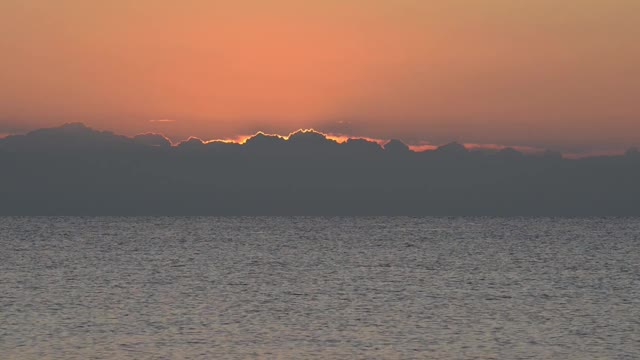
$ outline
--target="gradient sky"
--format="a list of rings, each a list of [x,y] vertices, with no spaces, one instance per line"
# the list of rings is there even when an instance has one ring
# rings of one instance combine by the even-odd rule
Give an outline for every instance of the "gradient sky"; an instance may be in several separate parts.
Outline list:
[[[79,120],[93,127],[128,134],[150,131],[161,132],[174,139],[196,136],[207,139],[233,137],[261,130],[285,134],[298,128],[314,128],[327,132],[379,138],[399,138],[410,143],[427,142],[437,144],[452,141],[545,147],[566,151],[599,151],[640,145],[640,0],[454,0],[440,1],[418,0],[224,0],[121,0],[99,1],[75,0],[1,0],[0,5],[0,134],[17,132]]]

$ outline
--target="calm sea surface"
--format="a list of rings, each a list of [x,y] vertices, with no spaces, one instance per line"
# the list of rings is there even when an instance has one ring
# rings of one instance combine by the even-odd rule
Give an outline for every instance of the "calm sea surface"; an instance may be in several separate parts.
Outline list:
[[[239,359],[256,358],[387,359],[640,359],[640,219],[378,218],[0,218],[0,359]]]

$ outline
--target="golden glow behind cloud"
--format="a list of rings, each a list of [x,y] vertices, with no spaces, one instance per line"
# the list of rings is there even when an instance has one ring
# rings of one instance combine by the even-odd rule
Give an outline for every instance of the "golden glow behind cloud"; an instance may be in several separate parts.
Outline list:
[[[38,127],[76,121],[126,134],[148,131],[163,132],[175,139],[192,135],[204,138],[232,137],[261,130],[286,133],[294,129],[313,127],[326,132],[384,138],[422,139],[437,143],[455,139],[467,142],[552,146],[627,146],[640,141],[640,106],[636,98],[640,90],[640,2],[633,0],[514,1],[510,0],[446,1],[408,0],[326,0],[322,1],[264,0],[209,1],[129,0],[95,1],[73,0],[3,0],[0,9],[0,127]],[[176,122],[150,121],[156,119],[172,119]]]

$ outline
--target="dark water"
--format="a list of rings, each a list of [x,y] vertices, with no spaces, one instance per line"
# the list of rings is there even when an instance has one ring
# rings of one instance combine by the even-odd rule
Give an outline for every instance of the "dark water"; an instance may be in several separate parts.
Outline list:
[[[272,358],[295,359],[309,358],[470,359],[635,359],[640,358],[640,219],[344,218],[0,218],[0,359],[59,359]]]

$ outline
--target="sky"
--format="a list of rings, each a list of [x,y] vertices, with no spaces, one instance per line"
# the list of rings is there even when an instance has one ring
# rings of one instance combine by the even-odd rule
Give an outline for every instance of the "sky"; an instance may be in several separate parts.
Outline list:
[[[617,150],[640,144],[640,0],[439,0],[232,0],[136,0],[87,1],[83,0],[1,0],[0,5],[0,134],[20,133],[32,129],[78,121],[99,129],[130,135],[145,132],[160,132],[175,140],[195,136],[205,139],[234,138],[259,131],[286,134],[300,128],[312,128],[329,133],[385,139],[397,138],[411,144],[440,144],[456,140],[464,143],[514,145],[577,152]]]

